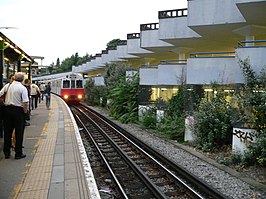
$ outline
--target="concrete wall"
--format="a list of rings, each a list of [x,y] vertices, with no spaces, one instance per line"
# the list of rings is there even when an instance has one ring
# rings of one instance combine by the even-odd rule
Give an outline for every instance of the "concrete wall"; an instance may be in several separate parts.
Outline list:
[[[237,56],[236,55],[237,62],[239,59],[242,60],[248,59],[251,62],[249,62],[256,73],[258,74],[260,73],[263,66],[266,66],[266,47],[249,47],[245,48],[239,48],[236,50]]]
[[[157,85],[158,83],[158,69],[156,68],[141,68],[140,70],[139,68],[140,80],[140,85]]]
[[[159,39],[174,39],[181,38],[179,39],[192,38],[196,38],[201,36],[195,32],[188,27],[187,24],[187,17],[178,17],[176,18],[170,18],[160,19],[159,21],[160,25],[159,30]]]
[[[245,22],[244,18],[241,14],[236,5],[235,0],[194,0],[192,1],[188,1],[188,26],[209,25],[221,24],[232,23],[236,23]]]
[[[186,75],[186,65],[159,65],[158,68],[158,84],[161,85],[181,85],[183,80],[185,79]]]
[[[174,46],[170,44],[163,41],[159,39],[159,30],[146,30],[141,32],[141,47],[145,48],[146,47],[163,47]]]
[[[217,58],[189,58],[187,61],[187,84],[209,84],[215,81],[216,83],[223,84],[239,83],[243,83],[243,76],[239,65],[236,61],[234,57],[228,58],[221,58],[215,57]]]

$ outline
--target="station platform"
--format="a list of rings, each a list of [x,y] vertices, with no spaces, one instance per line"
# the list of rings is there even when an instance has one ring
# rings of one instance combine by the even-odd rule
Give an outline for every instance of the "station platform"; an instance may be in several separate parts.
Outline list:
[[[27,126],[24,133],[24,146],[23,153],[27,155],[25,158],[16,160],[14,157],[15,153],[12,150],[10,159],[5,159],[2,149],[3,147],[3,138],[0,138],[0,199],[7,199],[68,199],[87,198],[96,199],[100,198],[96,183],[80,137],[77,125],[71,112],[62,99],[56,96],[52,96],[51,101],[51,110],[46,110],[45,101],[40,102],[37,109],[32,110],[31,115],[30,126]]]

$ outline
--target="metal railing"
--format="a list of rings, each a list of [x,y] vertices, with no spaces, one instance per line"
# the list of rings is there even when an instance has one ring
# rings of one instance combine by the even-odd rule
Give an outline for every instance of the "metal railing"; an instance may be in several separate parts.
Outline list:
[[[242,48],[255,47],[266,47],[266,40],[245,40],[247,41],[242,41],[238,42],[238,48]]]
[[[195,53],[190,53],[190,58],[214,58],[229,57],[235,57],[235,54],[237,53],[233,52],[193,52]]]
[[[178,65],[182,64],[186,64],[187,62],[187,60],[162,60],[161,59],[160,64],[165,65],[175,65],[180,64]]]
[[[158,64],[141,64],[141,68],[158,68]]]

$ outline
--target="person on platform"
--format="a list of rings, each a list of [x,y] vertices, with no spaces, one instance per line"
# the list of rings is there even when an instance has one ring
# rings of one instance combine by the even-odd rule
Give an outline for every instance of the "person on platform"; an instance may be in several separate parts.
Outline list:
[[[40,91],[38,86],[33,82],[32,81],[30,92],[31,92],[30,96],[31,94],[31,110],[34,110],[32,109],[37,108],[38,104],[38,96],[40,96]]]
[[[0,137],[3,137],[3,125],[4,111],[4,107],[5,95],[10,85],[14,80],[14,76],[12,73],[8,78],[8,83],[6,84],[5,85],[1,90],[0,93],[1,98],[0,109]]]
[[[30,80],[28,79],[24,79],[23,85],[27,88],[28,93],[28,97],[30,100],[30,96],[31,90],[30,92],[31,87]],[[26,121],[29,121],[30,120],[31,108],[31,104],[29,100],[29,105],[28,109],[29,111],[26,115],[25,122],[25,126],[30,126],[30,123]]]
[[[43,83],[42,81],[39,85],[39,90],[40,88],[41,95],[39,99],[39,104],[41,99],[43,102],[43,99],[45,87],[44,81]]]
[[[18,71],[15,75],[15,80],[10,85],[8,90],[6,94],[5,102],[5,106],[4,129],[4,145],[3,150],[6,159],[10,158],[11,148],[11,139],[13,130],[15,129],[16,142],[15,147],[15,159],[20,159],[26,157],[22,150],[24,133],[25,125],[25,115],[28,111],[29,98],[28,97],[28,92],[26,88],[22,83],[24,79],[24,73]]]
[[[44,91],[44,94],[46,98],[46,105],[47,109],[50,109],[51,93],[51,84],[52,83],[48,82]]]

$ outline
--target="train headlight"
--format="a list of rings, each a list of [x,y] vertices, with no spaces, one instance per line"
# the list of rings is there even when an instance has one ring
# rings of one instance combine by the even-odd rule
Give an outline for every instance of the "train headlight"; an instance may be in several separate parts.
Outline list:
[[[70,97],[68,95],[64,95],[63,99],[64,98],[66,100]]]
[[[82,95],[80,94],[77,96],[80,101],[82,99]]]

